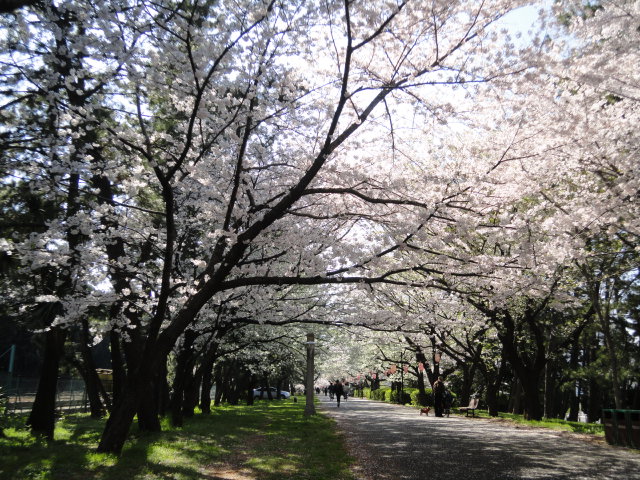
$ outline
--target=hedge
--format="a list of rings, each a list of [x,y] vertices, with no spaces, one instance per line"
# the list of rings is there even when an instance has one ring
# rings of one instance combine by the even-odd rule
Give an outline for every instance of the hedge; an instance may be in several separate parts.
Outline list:
[[[414,406],[434,406],[432,390],[429,388],[425,388],[426,395],[421,396],[417,388],[404,388],[402,402],[399,402],[399,392],[388,387],[385,387],[374,390],[364,387],[363,392],[365,398],[392,403],[397,403],[410,404]]]

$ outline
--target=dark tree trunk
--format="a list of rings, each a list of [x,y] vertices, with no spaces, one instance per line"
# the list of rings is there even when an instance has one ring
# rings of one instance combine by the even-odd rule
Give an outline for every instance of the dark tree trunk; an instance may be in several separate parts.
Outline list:
[[[95,375],[95,381],[91,377],[91,370],[86,367],[83,362],[73,358],[67,358],[68,362],[75,367],[79,374],[82,378],[85,385],[89,406],[90,416],[93,418],[101,418],[104,413],[104,407],[101,398],[100,380],[97,376],[95,369],[93,371]]]
[[[224,389],[223,383],[222,366],[218,365],[215,370],[215,379],[216,389],[214,401],[214,406],[220,406],[222,401],[223,391],[223,387]]]
[[[183,414],[186,418],[192,418],[194,415],[194,410],[198,403],[198,399],[201,385],[201,374],[197,373],[196,375],[190,375],[186,382],[184,399]]]
[[[498,417],[498,390],[499,392],[498,386],[492,383],[488,383],[486,387],[486,400],[488,411],[490,416],[494,417]]]
[[[219,342],[215,341],[211,341],[204,355],[203,356],[197,373],[200,379],[199,382],[201,385],[200,392],[199,405],[202,413],[207,414],[211,413],[211,390],[213,383],[213,366],[217,356]],[[215,335],[210,338],[214,339]]]
[[[483,368],[481,368],[486,381],[486,399],[489,415],[493,417],[497,417],[499,413],[498,395],[507,367],[507,363],[503,353],[500,361],[500,365],[497,372],[494,371],[493,376],[490,371]]]
[[[253,391],[255,387],[256,389],[256,379],[255,375],[251,374],[249,374],[248,379],[247,392],[248,390],[247,397],[247,405],[254,405],[254,398]],[[293,396],[293,390],[291,390],[292,394]]]
[[[171,418],[171,422],[172,426],[177,427],[183,426],[183,397],[182,378],[178,379],[178,377],[182,377],[182,373],[176,372],[176,376],[174,379],[169,407]]]
[[[100,398],[102,383],[97,373],[95,364],[89,344],[89,327],[87,319],[83,319],[81,323],[80,342],[79,348],[82,360],[79,370],[83,378],[85,385],[90,408],[90,416],[93,418],[101,418],[104,413],[104,406]]]
[[[45,334],[45,348],[39,381],[34,403],[30,414],[26,423],[29,425],[32,433],[43,435],[47,438],[52,440],[54,435],[57,385],[59,369],[59,363],[62,356],[64,344],[66,338],[67,332],[56,327],[51,327]]]
[[[115,404],[112,412],[108,419],[97,450],[100,452],[120,454],[128,435],[131,424],[136,413],[138,401],[138,393],[135,381],[128,381],[117,404]]]
[[[471,369],[468,365],[464,365],[461,367],[462,373],[462,385],[460,394],[459,399],[460,405],[469,405],[470,400],[472,391],[471,391],[475,374],[475,371]]]
[[[160,369],[156,379],[155,386],[158,414],[160,417],[164,417],[168,408],[170,400],[170,391],[168,383],[167,361],[166,359],[160,363]]]
[[[120,334],[114,330],[112,330],[109,337],[110,341],[112,374],[112,403],[114,405],[120,402],[120,398],[123,394],[126,382],[126,371],[124,365],[124,360],[120,342]]]
[[[531,373],[522,384],[525,406],[525,418],[529,420],[542,420],[543,414],[540,399],[540,372],[531,372]]]
[[[544,399],[543,418],[555,418],[555,378],[552,373],[553,367],[548,365],[543,373],[544,385]]]
[[[509,404],[509,411],[514,414],[522,414],[522,389],[520,380],[516,376],[513,380]]]
[[[212,365],[205,367],[203,367],[202,378],[202,385],[200,393],[200,408],[203,414],[211,414],[211,391],[213,384],[213,378]]]
[[[579,405],[579,397],[576,393],[576,389],[573,387],[569,393],[569,414],[567,419],[570,421],[578,421]]]
[[[249,383],[246,390],[246,402],[248,406],[250,406],[254,404],[253,391],[254,386],[253,388],[252,382],[249,382]]]
[[[426,358],[426,356],[419,347],[409,339],[410,344],[416,349],[416,362],[423,365],[423,371],[418,368],[417,375],[418,401],[421,406],[428,406],[428,396],[426,391],[425,378],[424,380],[425,372],[426,368],[428,368],[428,364]]]
[[[569,412],[568,421],[578,421],[579,403],[579,397],[575,387],[569,389]],[[580,346],[579,338],[576,338],[572,345],[570,356],[569,365],[571,372],[576,372],[579,366]]]
[[[137,407],[138,427],[140,431],[157,432],[161,432],[161,426],[158,411],[158,400],[155,394],[157,390],[155,386],[157,379],[156,378],[145,384],[149,387],[144,390],[141,390],[142,394],[140,396]]]

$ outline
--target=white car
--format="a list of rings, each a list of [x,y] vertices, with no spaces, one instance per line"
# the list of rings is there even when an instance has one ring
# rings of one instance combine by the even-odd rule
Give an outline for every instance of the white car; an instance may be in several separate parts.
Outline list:
[[[253,390],[253,395],[254,399],[259,398],[268,399],[268,393],[266,387],[261,387]],[[277,391],[276,387],[270,387],[272,399],[278,399]],[[290,392],[286,391],[280,391],[280,397],[286,399],[290,398]]]

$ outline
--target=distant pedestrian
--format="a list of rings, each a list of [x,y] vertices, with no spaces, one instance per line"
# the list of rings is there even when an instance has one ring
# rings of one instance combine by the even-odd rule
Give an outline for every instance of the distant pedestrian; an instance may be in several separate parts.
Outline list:
[[[336,396],[337,406],[340,407],[340,404],[341,398],[344,394],[344,388],[340,380],[337,380],[334,384],[334,393]]]

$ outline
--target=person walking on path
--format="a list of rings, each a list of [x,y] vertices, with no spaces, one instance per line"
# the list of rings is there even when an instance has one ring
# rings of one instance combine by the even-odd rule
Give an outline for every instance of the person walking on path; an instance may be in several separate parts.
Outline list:
[[[434,382],[433,387],[434,398],[435,414],[436,417],[443,417],[444,405],[445,384],[442,376],[439,376],[437,380]]]
[[[344,388],[340,380],[337,380],[334,384],[334,392],[336,396],[337,406],[338,407],[340,407],[340,404],[341,398],[344,394]]]

